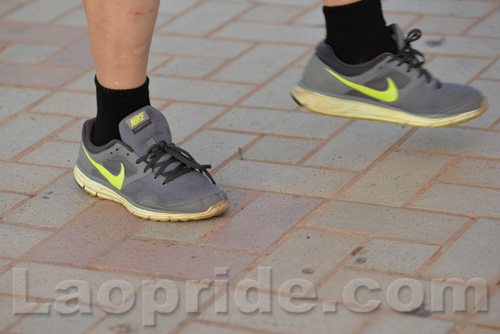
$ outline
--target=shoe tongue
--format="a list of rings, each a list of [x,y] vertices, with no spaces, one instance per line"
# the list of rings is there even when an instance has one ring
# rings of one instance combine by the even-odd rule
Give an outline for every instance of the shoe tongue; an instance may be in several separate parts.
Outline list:
[[[119,126],[119,130],[122,141],[133,149],[135,153],[141,156],[146,155],[150,146],[163,140],[167,143],[172,143],[172,136],[167,121],[161,112],[150,106],[146,106],[129,115],[120,122]]]
[[[404,48],[406,44],[406,42],[404,34],[402,30],[399,25],[395,24],[391,24],[390,27],[392,29],[393,33],[393,38],[394,38],[397,45],[398,50],[400,50]]]

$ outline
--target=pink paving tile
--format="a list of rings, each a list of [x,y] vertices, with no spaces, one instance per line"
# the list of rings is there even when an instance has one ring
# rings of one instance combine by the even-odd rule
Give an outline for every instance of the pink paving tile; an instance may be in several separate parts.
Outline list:
[[[12,23],[0,22],[0,40],[8,41],[21,42],[47,43],[51,44],[64,45],[70,44],[80,38],[87,34],[87,30],[83,28],[63,27],[33,24]]]
[[[95,257],[107,250],[109,247],[129,233],[138,228],[145,221],[130,214],[118,204],[107,201],[99,201],[75,220],[70,225],[28,256],[33,259],[86,264]]]
[[[151,241],[144,241],[129,239],[116,248],[98,261],[95,263],[98,265],[151,272],[161,274],[197,278],[207,278],[211,279],[215,278],[215,267],[228,267],[228,277],[232,277],[239,272],[251,262],[255,259],[256,255],[240,253],[232,250],[224,250],[214,249],[207,246],[195,246],[171,241],[167,242]]]
[[[263,251],[278,239],[312,210],[322,201],[317,199],[295,196],[266,193],[260,197],[239,213],[232,219],[214,233],[203,240],[203,242],[237,248],[244,248],[259,251]]]
[[[88,68],[93,68],[93,62],[90,47],[89,40],[86,38],[75,45],[68,48],[48,59],[43,63],[49,64],[70,66]]]
[[[84,71],[80,69],[63,68],[44,66],[14,65],[15,64],[0,64],[0,83],[12,85],[49,87],[50,88],[60,86],[79,75]]]

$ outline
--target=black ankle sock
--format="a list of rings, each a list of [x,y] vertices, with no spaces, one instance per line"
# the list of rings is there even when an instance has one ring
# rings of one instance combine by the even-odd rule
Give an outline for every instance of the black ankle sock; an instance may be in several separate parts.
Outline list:
[[[397,53],[397,48],[394,39],[392,38],[390,29],[387,27],[384,19],[380,0],[362,0],[355,3],[342,6],[327,7],[323,7],[323,11],[325,16],[327,33],[326,43],[332,47],[337,57],[344,62],[351,64],[358,64],[366,62],[385,52]]]
[[[92,139],[94,144],[100,146],[105,144],[114,139],[120,139],[119,129],[118,125],[123,118],[144,106],[150,105],[148,84],[149,86],[149,77],[142,86],[133,89],[121,90],[114,90],[103,87],[95,77],[97,104],[97,115],[93,130]]]

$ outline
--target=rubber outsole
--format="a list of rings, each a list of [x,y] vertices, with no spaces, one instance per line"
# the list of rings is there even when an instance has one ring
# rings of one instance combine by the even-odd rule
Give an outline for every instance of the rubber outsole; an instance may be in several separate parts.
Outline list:
[[[209,207],[206,211],[198,213],[175,213],[151,211],[140,208],[131,203],[113,190],[100,183],[93,180],[88,177],[75,165],[74,172],[74,177],[79,186],[83,188],[88,193],[99,198],[113,201],[123,205],[130,212],[134,215],[141,218],[156,221],[189,221],[205,219],[219,215],[226,211],[229,207],[229,203],[227,199],[221,201]]]
[[[445,127],[462,123],[478,117],[485,112],[488,106],[485,98],[478,109],[456,115],[439,118],[432,118],[411,114],[380,106],[353,100],[332,97],[308,90],[300,86],[296,86],[292,91],[292,98],[300,105],[313,112],[333,116],[348,118],[370,120],[387,122],[413,126],[418,127]]]

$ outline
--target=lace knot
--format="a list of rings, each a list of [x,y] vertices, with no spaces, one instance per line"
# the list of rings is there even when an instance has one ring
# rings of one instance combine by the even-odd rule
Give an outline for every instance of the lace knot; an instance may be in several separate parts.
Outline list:
[[[215,182],[208,171],[211,167],[211,165],[203,165],[198,163],[188,152],[172,143],[169,144],[162,140],[157,144],[152,145],[144,156],[137,159],[136,163],[146,162],[145,172],[149,169],[155,170],[156,169],[154,177],[156,178],[161,175],[165,177],[165,179],[162,184],[164,185],[173,180],[193,170],[196,170],[205,175],[215,184]],[[167,167],[173,163],[177,163],[177,166],[166,172]],[[170,155],[170,158],[161,160],[165,155]]]

